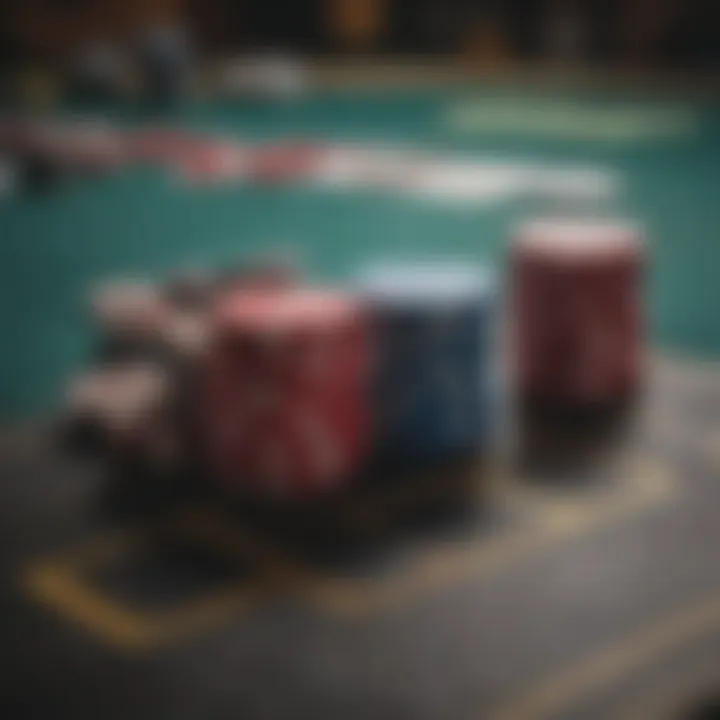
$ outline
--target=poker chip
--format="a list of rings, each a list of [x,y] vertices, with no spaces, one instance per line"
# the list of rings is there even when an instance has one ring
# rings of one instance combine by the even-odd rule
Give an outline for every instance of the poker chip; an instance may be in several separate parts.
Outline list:
[[[203,361],[200,383],[201,428],[207,455],[215,473],[228,487],[289,498],[328,491],[347,482],[358,468],[366,443],[367,428],[366,387],[368,341],[366,321],[357,303],[339,293],[301,288],[274,290],[251,288],[229,293],[213,312],[210,348]]]
[[[160,339],[171,315],[171,308],[160,292],[152,286],[146,283],[126,281],[117,281],[102,284],[91,292],[91,312],[95,321],[103,330],[107,337],[124,340],[128,342],[152,342]]]
[[[421,155],[408,151],[355,144],[336,144],[325,147],[318,155],[312,171],[313,180],[323,186],[347,189],[355,187],[376,188],[383,190],[405,190],[412,186],[423,166],[423,159]]]
[[[121,134],[103,123],[87,121],[60,122],[32,119],[16,119],[4,125],[0,131],[0,148],[11,158],[16,167],[16,184],[29,189],[44,189],[56,186],[66,179],[81,174],[114,168],[126,160],[125,144]]]
[[[128,154],[135,160],[141,162],[158,162],[170,164],[190,155],[199,152],[207,141],[197,134],[177,128],[146,127],[127,134]]]
[[[477,449],[488,441],[490,424],[491,364],[491,337],[495,290],[493,277],[483,268],[446,262],[426,263],[393,262],[374,265],[361,271],[357,283],[361,296],[367,304],[376,333],[373,386],[373,420],[375,449],[380,456],[442,456]]]
[[[155,428],[167,411],[171,389],[169,376],[160,366],[146,363],[130,363],[96,369],[77,379],[69,388],[66,400],[67,416],[76,422],[91,425],[109,448],[120,451],[143,448],[146,441],[152,437]]]
[[[250,162],[250,176],[257,182],[271,184],[293,181],[300,178],[313,176],[322,156],[322,150],[310,144],[304,143],[283,143],[269,145],[265,147],[261,146],[253,150]]]
[[[351,146],[336,145],[327,147],[318,160],[313,179],[322,186],[344,188],[363,185],[365,178],[365,165],[361,149]]]
[[[426,160],[423,164],[417,162],[413,172],[409,173],[403,187],[407,192],[425,199],[464,203],[497,202],[511,198],[518,193],[525,180],[523,168],[510,163],[504,164],[488,162],[482,163],[451,161]]]
[[[183,361],[194,362],[198,360],[207,348],[209,336],[208,321],[206,314],[202,312],[192,312],[186,311],[171,314],[161,332],[163,344],[171,351],[173,357]]]
[[[127,158],[126,146],[121,133],[102,123],[94,122],[75,122],[60,129],[64,151],[69,163],[82,170],[95,171],[115,168],[124,163]]]
[[[632,394],[641,377],[642,317],[639,292],[644,252],[640,229],[632,224],[611,220],[583,221],[568,219],[544,219],[523,224],[515,235],[511,250],[517,384],[520,395],[553,403],[583,405],[608,403]]]
[[[217,290],[218,280],[217,274],[199,267],[195,267],[174,272],[164,285],[163,294],[170,306],[179,310],[192,312],[206,309],[214,299]]]
[[[250,148],[233,138],[217,137],[195,133],[179,129],[158,127],[140,130],[130,134],[127,140],[127,154],[135,160],[142,162],[158,163],[169,168],[181,179],[192,184],[206,184],[241,180],[248,176],[251,166],[252,153]]]
[[[252,172],[252,155],[250,150],[241,144],[233,141],[222,142],[213,140],[207,140],[188,149],[183,153],[175,157],[170,164],[174,169],[185,181],[195,184],[208,184],[242,180]]]

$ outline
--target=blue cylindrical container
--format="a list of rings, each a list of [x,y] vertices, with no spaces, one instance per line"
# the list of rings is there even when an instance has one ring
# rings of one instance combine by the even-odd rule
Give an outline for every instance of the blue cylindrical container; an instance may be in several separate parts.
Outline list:
[[[368,266],[359,273],[357,286],[368,307],[374,327],[373,420],[376,453],[383,457],[438,457],[475,450],[487,444],[493,415],[491,393],[496,286],[491,273],[486,269],[475,265],[435,261],[426,263],[385,263]]]

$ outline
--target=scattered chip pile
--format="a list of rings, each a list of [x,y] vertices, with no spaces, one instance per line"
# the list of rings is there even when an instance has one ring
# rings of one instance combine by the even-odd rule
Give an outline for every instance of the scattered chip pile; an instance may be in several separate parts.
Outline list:
[[[297,185],[350,191],[391,193],[399,197],[456,204],[497,202],[551,190],[556,194],[593,194],[599,187],[617,184],[614,174],[604,170],[460,156],[448,157],[416,148],[352,142],[323,141],[316,138],[284,137],[263,140],[222,132],[214,132],[161,124],[129,126],[80,117],[65,120],[16,114],[0,121],[0,163],[16,165],[9,184],[25,189],[48,189],[62,185],[66,180],[91,176],[139,164],[165,168],[177,183],[176,187],[191,190],[216,186],[247,185],[265,188]]]
[[[156,286],[146,281],[116,281],[98,285],[91,293],[90,312],[92,321],[99,335],[98,362],[95,368],[82,375],[71,385],[66,402],[68,426],[80,436],[93,438],[94,443],[115,458],[132,460],[137,467],[144,466],[150,470],[178,471],[187,459],[186,449],[192,443],[195,369],[207,345],[208,338],[206,308],[214,294],[215,281],[201,273],[174,277],[164,286]]]
[[[176,419],[173,414],[171,400],[173,391],[171,374],[160,365],[147,362],[131,362],[97,369],[77,379],[68,390],[68,403],[73,410],[76,429],[92,434],[96,442],[114,457],[141,461],[156,471],[179,470],[181,442],[175,431]]]

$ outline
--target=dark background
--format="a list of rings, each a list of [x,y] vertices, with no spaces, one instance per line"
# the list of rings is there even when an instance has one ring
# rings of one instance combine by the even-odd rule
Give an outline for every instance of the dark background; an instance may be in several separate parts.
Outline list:
[[[200,48],[211,56],[256,49],[279,48],[313,54],[463,55],[472,37],[482,37],[478,44],[499,38],[508,59],[517,61],[540,60],[552,53],[546,38],[561,19],[572,15],[581,28],[583,38],[574,60],[604,66],[713,70],[719,65],[720,6],[712,0],[445,0],[103,0],[7,0],[0,4],[0,55],[4,67],[37,62],[54,62],[72,54],[77,47],[94,39],[126,41],[146,25],[170,20],[187,25]],[[366,32],[348,32],[360,22],[366,24]]]

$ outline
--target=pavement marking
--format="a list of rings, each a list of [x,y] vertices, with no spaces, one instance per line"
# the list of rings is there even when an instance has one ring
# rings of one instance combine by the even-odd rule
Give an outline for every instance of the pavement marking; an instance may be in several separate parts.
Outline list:
[[[486,720],[539,720],[557,717],[588,694],[608,687],[613,681],[623,678],[674,650],[683,644],[720,627],[720,592],[716,590],[713,594],[661,617],[649,624],[589,653],[583,658],[574,658],[568,666],[554,673],[493,711],[480,715]]]

